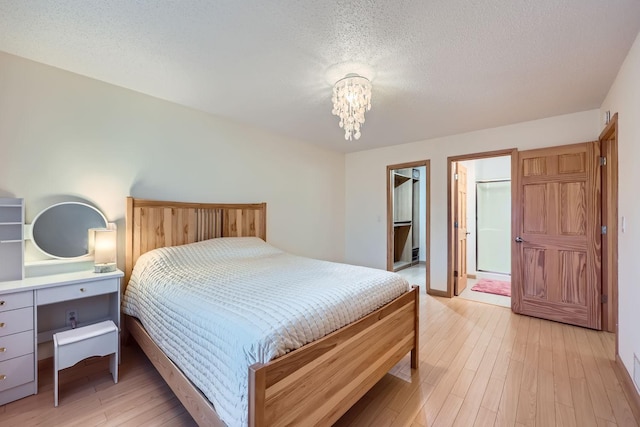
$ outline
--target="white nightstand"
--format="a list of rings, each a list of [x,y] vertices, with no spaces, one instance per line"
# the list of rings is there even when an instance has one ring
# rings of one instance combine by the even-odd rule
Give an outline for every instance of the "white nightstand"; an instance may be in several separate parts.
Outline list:
[[[102,295],[106,295],[108,317],[93,322],[111,320],[119,330],[120,322],[120,283],[123,273],[118,270],[114,272],[97,274],[90,271],[85,271],[34,277],[14,281],[0,282],[0,323],[4,324],[0,329],[0,352],[0,405],[33,394],[37,394],[37,360],[38,344],[52,340],[54,334],[71,328],[47,329],[37,327],[38,307]],[[80,322],[79,327],[87,325]]]

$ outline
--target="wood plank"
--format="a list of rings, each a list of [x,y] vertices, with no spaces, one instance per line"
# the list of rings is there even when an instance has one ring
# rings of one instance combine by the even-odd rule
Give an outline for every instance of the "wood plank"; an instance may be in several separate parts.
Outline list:
[[[574,332],[585,374],[591,399],[593,410],[596,416],[603,419],[615,422],[615,418],[613,412],[603,381],[594,358],[584,329],[576,329]]]
[[[478,412],[477,416],[473,424],[474,427],[490,427],[494,426],[497,413],[485,408],[480,408]],[[467,424],[470,425],[472,424]]]
[[[569,370],[567,360],[567,355],[565,349],[565,342],[563,336],[563,332],[560,324],[556,323],[551,323],[552,358],[554,386],[554,395],[555,401],[565,406],[572,407],[573,404],[571,392],[571,384],[569,378]]]
[[[430,426],[437,427],[444,427],[451,426],[456,418],[458,414],[460,408],[463,402],[463,398],[460,397],[450,393],[442,406],[438,412],[438,414],[434,421]]]
[[[576,419],[573,407],[556,402],[555,409],[555,422],[558,427],[577,427]]]
[[[589,393],[589,389],[586,378],[577,379],[571,378],[570,380],[576,421],[577,425],[582,427],[595,426],[597,425],[596,418],[593,409],[593,407]]]
[[[518,407],[519,392],[522,382],[523,362],[516,360],[511,360],[508,371],[507,376],[505,380],[497,413],[496,422],[496,426],[510,426],[516,424],[516,415]]]
[[[540,319],[531,319],[529,331],[527,336],[525,357],[523,363],[521,385],[518,400],[518,405],[516,413],[516,422],[523,424],[521,425],[531,426],[535,425],[538,388],[538,363],[540,347]]]

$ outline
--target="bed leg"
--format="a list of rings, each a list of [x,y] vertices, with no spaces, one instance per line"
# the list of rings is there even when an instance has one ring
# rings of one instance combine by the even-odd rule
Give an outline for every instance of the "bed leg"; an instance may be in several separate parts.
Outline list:
[[[414,321],[414,346],[411,352],[411,369],[418,369],[419,363],[419,315],[420,311],[419,296],[419,286],[413,286],[414,299],[415,303],[414,310],[415,308]]]
[[[265,416],[264,410],[265,406],[266,381],[265,369],[261,369],[264,365],[257,363],[249,367],[249,413],[248,415],[249,427],[262,427],[266,424],[264,420]]]

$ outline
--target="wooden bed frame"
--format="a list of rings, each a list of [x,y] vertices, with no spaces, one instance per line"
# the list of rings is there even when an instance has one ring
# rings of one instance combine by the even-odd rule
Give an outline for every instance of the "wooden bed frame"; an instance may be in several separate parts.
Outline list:
[[[411,351],[411,367],[416,369],[418,365],[419,292],[416,286],[411,290],[371,314],[320,339],[265,364],[256,364],[249,367],[249,426],[301,425],[332,425],[398,362]],[[266,204],[204,204],[147,200],[128,197],[126,213],[126,255],[125,284],[127,284],[134,265],[140,255],[155,248],[185,244],[216,237],[256,236],[266,240]],[[125,314],[125,326],[197,423],[201,426],[224,426],[211,403],[184,375],[153,341],[139,321]]]

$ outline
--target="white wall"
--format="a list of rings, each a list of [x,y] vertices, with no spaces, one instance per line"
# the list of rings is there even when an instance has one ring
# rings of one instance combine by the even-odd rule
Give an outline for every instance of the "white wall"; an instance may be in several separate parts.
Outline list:
[[[609,110],[613,114],[619,112],[619,134],[618,138],[619,150],[619,219],[625,218],[626,228],[624,232],[619,228],[619,270],[618,275],[619,285],[619,354],[629,373],[633,376],[633,354],[640,356],[640,311],[637,307],[640,303],[640,292],[638,262],[638,242],[640,242],[640,201],[637,188],[640,181],[640,169],[637,164],[640,158],[640,35],[639,34],[619,72],[601,108],[602,112]]]
[[[213,202],[268,202],[267,236],[271,243],[293,253],[331,260],[342,260],[344,253],[344,155],[258,129],[252,128],[138,93],[0,52],[0,194],[25,198],[27,222],[32,220],[39,210],[60,199],[72,197],[88,200],[119,226],[119,259],[123,264],[125,196],[172,200]]]
[[[386,263],[386,230],[385,226],[386,210],[386,165],[429,159],[431,160],[431,288],[446,290],[447,242],[447,201],[446,192],[447,180],[446,173],[448,156],[511,148],[528,149],[590,141],[596,139],[599,133],[599,109],[469,133],[383,148],[346,154],[346,215],[345,256],[346,262],[385,269]]]
[[[499,157],[495,157],[475,160],[477,170],[476,175],[476,180],[488,180],[511,179],[511,160],[510,156],[503,156]]]

